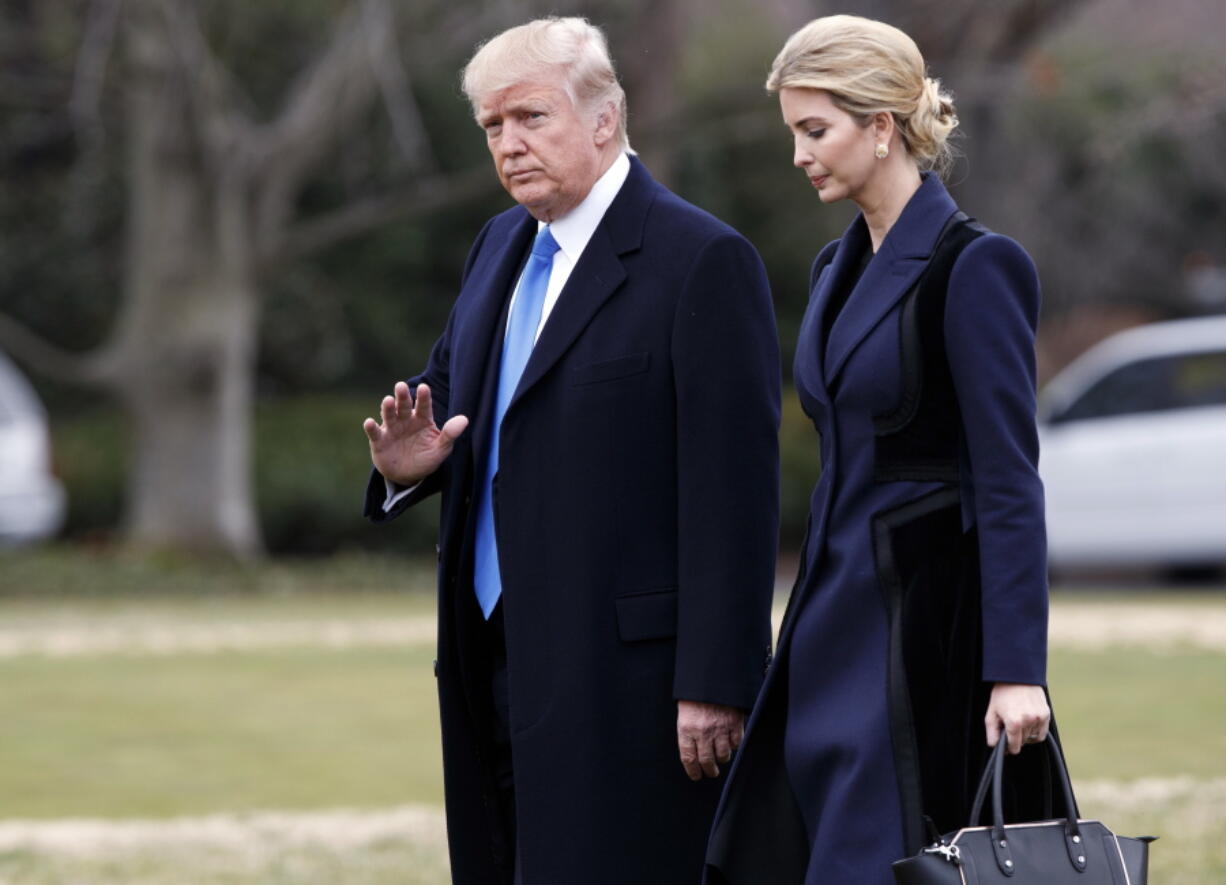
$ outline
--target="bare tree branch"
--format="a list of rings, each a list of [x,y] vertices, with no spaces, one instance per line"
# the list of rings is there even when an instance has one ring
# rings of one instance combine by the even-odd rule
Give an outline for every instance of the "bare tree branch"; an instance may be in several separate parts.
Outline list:
[[[1138,141],[1153,134],[1178,132],[1183,139],[1193,138],[1200,132],[1212,129],[1221,114],[1226,112],[1226,83],[1220,70],[1211,70],[1194,80],[1187,81],[1176,97],[1166,92],[1154,96],[1143,106],[1121,116],[1110,129],[1099,133],[1092,143],[1088,152],[1095,161],[1102,163],[1112,162]]]
[[[380,88],[400,154],[408,167],[415,171],[435,171],[439,166],[429,143],[428,132],[411,89],[407,73],[400,60],[392,12],[386,0],[363,0],[363,14],[372,21],[365,30],[368,40],[369,61]],[[374,34],[387,33],[387,40],[372,39]]]
[[[194,10],[181,0],[153,0],[160,6],[168,36],[180,63],[192,114],[203,145],[214,164],[233,163],[241,158],[237,153],[250,142],[252,128],[251,119],[240,111],[240,92],[234,79],[208,47]]]
[[[78,354],[67,351],[52,344],[8,316],[0,313],[0,346],[11,355],[37,372],[50,378],[72,384],[107,386],[113,381],[115,371],[108,351],[104,349]]]
[[[255,202],[255,234],[260,251],[267,253],[279,251],[279,242],[294,213],[295,201],[303,182],[371,106],[378,88],[370,61],[371,53],[381,53],[391,34],[376,29],[377,20],[351,5],[345,12],[330,46],[296,81],[279,117],[258,130],[251,144],[260,183]]]
[[[371,53],[382,52],[391,34],[375,29],[375,19],[361,14],[357,8],[351,6],[345,12],[330,46],[297,80],[281,114],[270,124],[259,129],[257,150],[265,172],[295,180],[316,164],[353,120],[366,112],[377,87],[369,61]]]
[[[81,46],[77,57],[68,109],[78,149],[77,158],[68,179],[63,215],[65,229],[83,239],[94,229],[97,217],[96,193],[105,180],[105,135],[100,105],[109,61],[115,42],[117,26],[122,0],[91,0]]]
[[[384,224],[433,212],[443,207],[458,204],[493,192],[496,180],[488,168],[483,166],[459,174],[445,175],[441,174],[418,179],[408,188],[360,201],[302,222],[283,238],[277,251],[266,256],[266,263],[292,260],[366,233]]]
[[[991,62],[998,63],[1018,58],[1061,17],[1070,15],[1086,0],[996,0],[988,10],[976,0],[893,0],[894,14],[888,18],[913,37],[930,60],[957,59],[960,64]]]
[[[122,0],[94,0],[90,5],[85,31],[74,72],[72,92],[69,102],[69,111],[80,139],[86,141],[93,137],[101,127],[100,101],[108,64],[115,41],[115,37]]]
[[[294,203],[303,180],[336,148],[338,143],[370,109],[377,95],[382,94],[399,147],[408,156],[417,159],[412,168],[437,169],[437,164],[430,152],[425,125],[419,114],[397,51],[395,20],[387,0],[365,0],[347,10],[330,48],[299,78],[279,118],[261,131],[256,149],[261,158],[263,184],[258,197],[256,237],[265,255],[282,255],[285,251],[280,242],[294,213]],[[339,239],[366,231],[372,222],[362,220],[353,227],[353,233],[335,234]],[[387,209],[370,217],[395,218],[401,210]],[[368,218],[364,212],[353,215],[338,230],[350,230],[354,217]],[[375,201],[392,206],[402,205],[395,197]],[[300,254],[301,244],[288,250]],[[311,228],[318,231],[332,228],[325,226]]]

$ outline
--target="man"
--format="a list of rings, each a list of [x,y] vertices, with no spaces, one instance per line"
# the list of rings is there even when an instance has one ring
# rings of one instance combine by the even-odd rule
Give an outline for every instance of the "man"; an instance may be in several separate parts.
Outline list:
[[[466,68],[464,84],[503,185],[519,205],[489,221],[474,242],[451,317],[423,372],[383,400],[380,421],[365,421],[374,467],[365,510],[376,522],[389,519],[437,491],[441,496],[438,663],[448,829],[454,882],[470,885],[513,881],[536,885],[677,885],[700,880],[705,840],[721,786],[720,769],[737,745],[766,664],[778,510],[779,353],[767,284],[759,256],[736,232],[660,187],[628,152],[624,102],[601,32],[581,19],[555,17],[510,29],[481,48]]]

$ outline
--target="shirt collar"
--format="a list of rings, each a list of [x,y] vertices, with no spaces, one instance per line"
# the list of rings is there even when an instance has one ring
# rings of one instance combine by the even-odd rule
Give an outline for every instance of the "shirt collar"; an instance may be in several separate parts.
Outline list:
[[[587,196],[570,212],[550,225],[551,232],[563,253],[573,262],[577,260],[619,192],[629,174],[630,164],[628,155],[622,152],[593,186]],[[539,223],[537,229],[543,228],[545,223]]]

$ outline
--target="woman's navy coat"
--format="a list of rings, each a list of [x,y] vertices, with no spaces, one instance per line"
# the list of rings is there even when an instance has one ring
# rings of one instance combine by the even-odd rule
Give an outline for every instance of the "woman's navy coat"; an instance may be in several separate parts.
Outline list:
[[[700,878],[706,839],[723,779],[690,783],[678,759],[676,699],[752,707],[765,672],[778,517],[779,355],[765,268],[752,246],[731,229],[665,190],[633,159],[630,175],[582,255],[545,326],[501,426],[501,467],[495,486],[496,526],[502,571],[519,855],[529,885],[675,885]],[[485,643],[471,585],[474,465],[483,463],[491,386],[509,291],[538,225],[519,207],[493,218],[475,241],[452,316],[421,377],[433,391],[436,421],[461,413],[474,419],[444,466],[393,513],[441,490],[438,663],[448,827],[454,882],[472,885],[498,882],[493,792],[488,763],[488,681],[482,658]],[[376,475],[368,492],[367,513],[382,520],[383,483]]]
[[[862,216],[822,252],[799,339],[794,371],[798,394],[820,437],[822,473],[814,491],[805,555],[774,660],[718,815],[708,858],[711,881],[736,885],[842,883],[885,885],[893,881],[889,865],[927,840],[917,802],[941,829],[960,827],[984,742],[983,713],[991,682],[1045,683],[1047,591],[1042,487],[1037,474],[1034,335],[1039,305],[1038,279],[1030,259],[1014,241],[988,232],[964,247],[950,273],[943,319],[944,344],[965,434],[950,450],[955,475],[941,479],[882,479],[875,418],[897,409],[904,387],[903,304],[932,259],[941,231],[958,209],[937,178],[928,174],[853,290],[822,348],[821,331],[826,304],[869,244]],[[945,782],[920,794],[919,771],[938,771]],[[906,643],[933,653],[912,659]]]

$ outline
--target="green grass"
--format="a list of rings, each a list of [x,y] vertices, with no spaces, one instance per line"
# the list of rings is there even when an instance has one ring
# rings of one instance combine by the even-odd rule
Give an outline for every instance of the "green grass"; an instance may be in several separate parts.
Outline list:
[[[140,555],[109,547],[92,548],[62,544],[29,550],[0,551],[0,601],[26,598],[41,601],[63,599],[74,605],[92,599],[174,598],[183,597],[215,598],[239,595],[273,597],[289,595],[414,592],[430,595],[434,594],[434,560],[367,553],[340,554],[326,557],[269,559],[247,564],[224,559],[200,559],[170,554]]]
[[[53,659],[26,657],[0,662],[0,680],[6,686],[0,706],[0,817],[156,817],[271,808],[286,809],[343,806],[378,807],[414,802],[441,803],[438,729],[430,649],[422,646],[402,650],[356,649],[339,652],[297,648],[268,653]]]
[[[1185,775],[1226,778],[1226,655],[1203,652],[1156,653],[1135,649],[1115,649],[1099,653],[1073,653],[1056,650],[1050,655],[1049,676],[1054,706],[1073,779],[1131,779]]]
[[[238,652],[0,658],[0,824],[5,819],[154,818],[279,809],[308,811],[346,806],[376,810],[417,803],[437,807],[441,802],[440,759],[431,644],[427,641],[400,647],[302,647]],[[1052,690],[1075,784],[1088,785],[1082,808],[1125,834],[1157,833],[1151,881],[1174,885],[1204,885],[1226,881],[1226,655],[1183,647],[1161,653],[1135,647],[1086,652],[1055,648],[1050,663]],[[168,627],[343,620],[369,624],[431,617],[431,564],[367,556],[245,566],[148,559],[56,548],[0,558],[0,633],[151,623]],[[188,881],[210,885],[317,882],[420,885],[446,882],[445,850],[436,830],[355,844],[266,842],[259,848],[208,849],[189,844],[148,845],[95,854],[0,848],[0,883],[134,885]],[[1226,596],[1060,593],[1056,601],[1101,606],[1104,619],[1119,605],[1193,606],[1206,617],[1226,616]],[[1169,779],[1153,798],[1113,800],[1112,783],[1125,790],[1144,778]]]
[[[450,881],[445,846],[435,843],[425,844],[408,838],[384,841],[364,847],[361,851],[329,848],[320,844],[251,850],[219,851],[213,848],[148,848],[102,856],[62,854],[52,856],[36,851],[0,853],[0,882],[16,885],[204,885],[398,885],[444,885]]]

